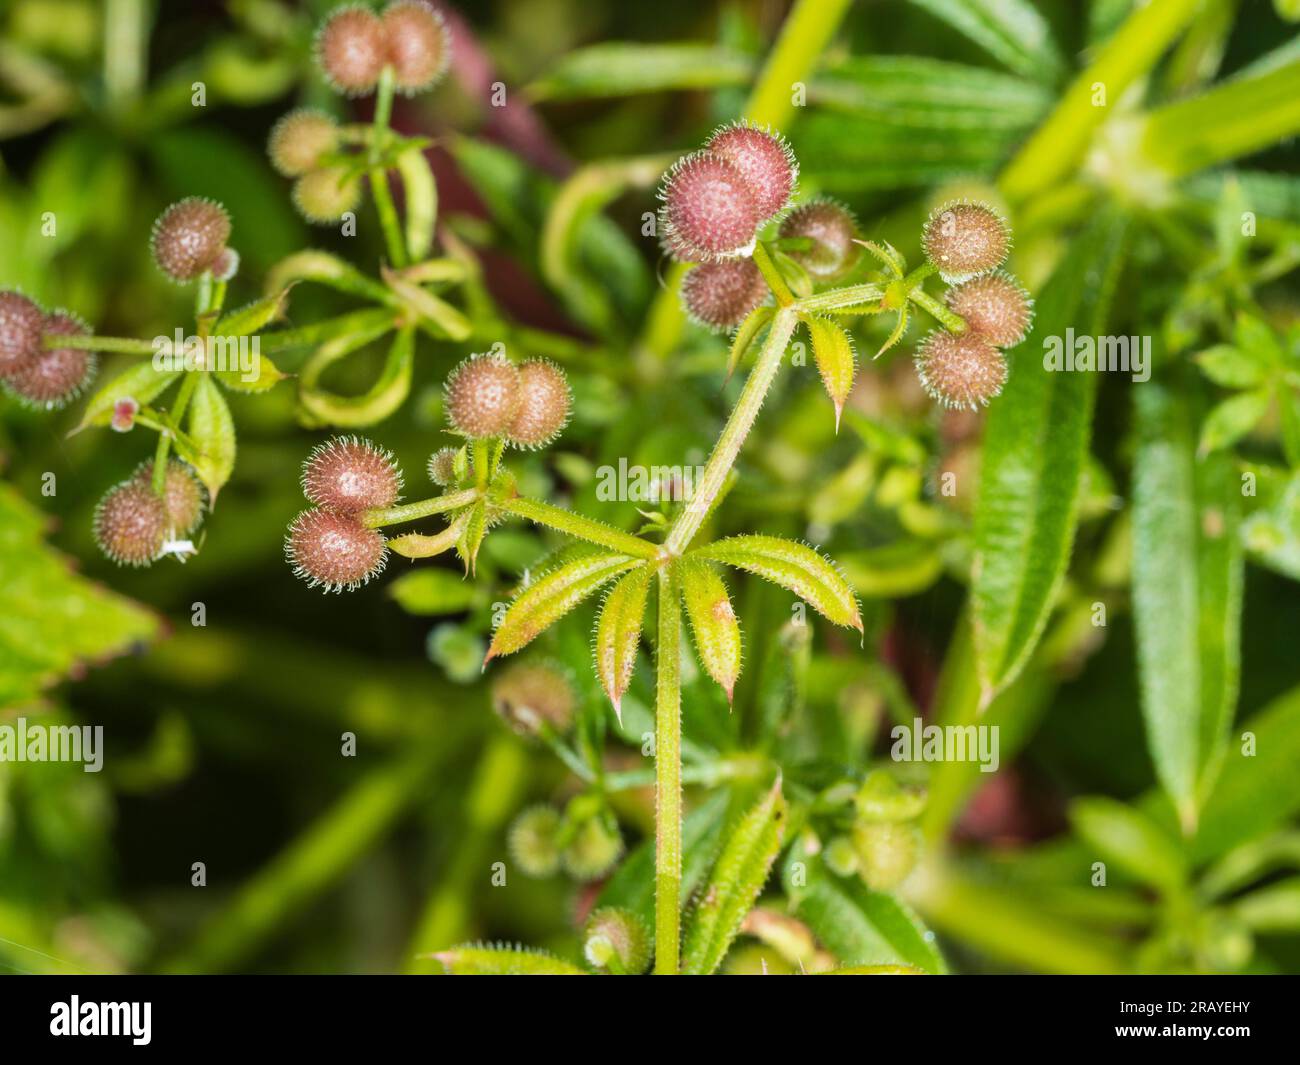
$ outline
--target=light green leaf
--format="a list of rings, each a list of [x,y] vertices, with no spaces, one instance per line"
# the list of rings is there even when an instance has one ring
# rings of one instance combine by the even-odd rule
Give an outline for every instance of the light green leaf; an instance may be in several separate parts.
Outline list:
[[[606,597],[597,622],[594,647],[596,672],[621,721],[621,700],[630,685],[636,662],[647,600],[651,570],[647,567],[641,567],[621,578]]]
[[[299,402],[302,409],[315,423],[351,427],[366,426],[386,418],[401,405],[409,393],[415,344],[413,328],[405,326],[396,333],[379,376],[366,392],[356,396],[343,396],[317,387],[316,383],[326,367],[387,332],[387,324],[377,323],[367,332],[336,338],[323,344],[303,367],[299,381]]]
[[[201,374],[189,406],[188,415],[188,436],[197,450],[190,460],[208,492],[210,501],[214,506],[220,490],[229,479],[234,469],[236,453],[236,431],[232,416],[223,394],[210,375]]]
[[[769,875],[783,839],[786,809],[779,779],[772,788],[738,823],[728,838],[688,920],[683,947],[682,970],[685,974],[707,975],[718,968],[739,931],[743,919],[752,907]]]
[[[76,431],[92,426],[107,426],[112,418],[115,404],[121,399],[132,398],[142,407],[149,404],[177,381],[184,371],[180,369],[163,371],[154,370],[151,359],[147,359],[134,365],[100,387],[88,402]]]
[[[590,553],[561,564],[528,586],[515,598],[495,632],[486,659],[513,653],[526,645],[602,586],[643,562],[622,554]]]
[[[840,325],[827,319],[810,316],[804,319],[812,342],[814,358],[824,386],[834,406],[837,432],[844,404],[852,387],[854,375],[854,350],[850,336]]]
[[[1237,693],[1243,566],[1238,525],[1241,487],[1228,457],[1215,454],[1199,461],[1193,450],[1187,397],[1152,381],[1135,391],[1139,446],[1134,462],[1133,515],[1133,596],[1144,719],[1158,779],[1176,805],[1185,830],[1194,828],[1199,804],[1222,756]]]
[[[834,623],[862,631],[862,623],[854,593],[844,578],[826,558],[808,546],[778,537],[758,535],[743,535],[728,538],[695,550],[688,557],[719,562],[745,570],[788,589]]]
[[[44,689],[86,664],[98,663],[130,650],[133,646],[154,640],[160,634],[160,619],[139,605],[74,572],[64,558],[44,543],[46,516],[26,502],[11,486],[0,483],[0,608],[0,711],[39,704]]]
[[[447,973],[453,975],[589,975],[585,970],[543,952],[517,947],[475,944],[462,946],[435,953],[434,957],[443,965]]]
[[[1048,22],[1029,0],[911,0],[914,4],[950,25],[1011,70],[1050,85],[1060,80],[1065,70],[1064,60],[1052,36]]]
[[[1167,893],[1176,892],[1185,886],[1187,878],[1187,862],[1177,843],[1158,825],[1136,807],[1106,797],[1077,799],[1070,808],[1070,818],[1076,832],[1087,846],[1094,848],[1099,858],[1114,865],[1133,878]]]
[[[1221,344],[1202,351],[1194,359],[1209,380],[1223,387],[1236,389],[1252,387],[1261,384],[1267,374],[1267,365],[1251,353],[1231,345]]]
[[[461,311],[420,286],[404,279],[399,273],[385,266],[381,268],[381,276],[406,307],[417,315],[422,326],[426,326],[435,339],[448,339],[459,342],[469,338],[473,326]]]
[[[456,529],[455,542],[457,551],[470,575],[475,574],[477,556],[486,535],[488,525],[487,504],[481,500],[468,510],[463,521],[459,521],[446,531],[446,536],[452,536],[452,528]]]
[[[1235,902],[1230,909],[1233,915],[1253,931],[1269,934],[1282,934],[1300,931],[1300,877],[1293,876],[1258,888]]]
[[[682,567],[683,596],[698,655],[709,676],[722,687],[731,703],[735,684],[741,669],[742,652],[740,627],[725,585],[713,567],[702,562],[686,561]]]
[[[222,368],[215,371],[218,380],[227,387],[237,392],[251,394],[265,392],[287,377],[268,356],[251,352],[251,365],[244,369],[244,351],[237,346],[237,338],[230,338],[226,356],[216,355]],[[214,347],[222,343],[223,337],[214,337],[211,342]]]
[[[238,337],[251,336],[259,332],[267,325],[281,318],[286,310],[291,284],[269,296],[251,303],[239,309],[222,316],[217,322],[212,331],[213,337]]]
[[[1049,371],[1044,364],[1049,341],[1060,344],[1070,328],[1078,335],[1101,336],[1120,259],[1125,224],[1115,215],[1103,215],[1077,238],[1040,295],[1033,331],[1012,358],[1008,383],[991,406],[986,429],[975,518],[971,597],[975,646],[984,706],[1020,673],[1047,623],[1070,557],[1088,449],[1098,374],[1084,371]]]
[[[535,100],[556,100],[621,96],[669,90],[702,89],[745,85],[753,75],[756,62],[749,57],[717,46],[700,44],[652,44],[608,42],[568,52],[548,74],[528,87],[528,95]]]
[[[460,575],[445,569],[423,568],[406,573],[388,585],[387,591],[407,613],[423,616],[437,616],[462,612],[474,606],[480,597],[479,589]]]
[[[1272,399],[1272,389],[1266,387],[1247,392],[1243,392],[1223,400],[1210,411],[1202,426],[1198,448],[1198,453],[1202,456],[1229,447],[1252,430],[1266,414]]]
[[[412,262],[419,263],[429,255],[432,248],[438,210],[437,188],[429,164],[422,148],[411,148],[397,156],[397,169],[404,186],[405,239]]]
[[[946,973],[944,960],[933,943],[933,936],[915,914],[902,902],[890,895],[872,891],[856,877],[843,879],[833,877],[819,866],[810,874],[807,888],[797,894],[795,914],[808,924],[823,944],[845,965],[910,965],[934,974]]]
[[[362,273],[349,263],[335,255],[315,249],[306,249],[280,260],[268,274],[264,284],[264,291],[271,294],[287,289],[293,281],[312,281],[332,287],[339,291],[390,306],[395,305],[396,301],[392,293],[383,285]]]

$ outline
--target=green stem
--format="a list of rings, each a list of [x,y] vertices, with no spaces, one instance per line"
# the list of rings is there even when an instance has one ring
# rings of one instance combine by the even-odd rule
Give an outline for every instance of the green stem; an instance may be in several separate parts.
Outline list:
[[[961,316],[954,313],[922,288],[918,287],[908,292],[908,298],[934,317],[950,332],[959,334],[966,332],[967,324]]]
[[[868,283],[836,289],[800,299],[798,306],[801,311],[812,313],[823,313],[827,311],[837,311],[848,307],[877,302],[882,299],[885,293],[884,287],[875,283]]]
[[[755,247],[753,255],[754,264],[758,267],[777,300],[779,306],[785,307],[794,302],[794,297],[763,242],[759,241]]]
[[[170,430],[160,432],[155,454],[151,483],[152,490],[160,496],[164,495],[167,462],[172,441],[172,434]],[[174,404],[170,413],[171,422],[179,429],[184,414],[190,400],[198,384],[200,371],[192,371],[184,375]]]
[[[401,268],[408,265],[407,249],[390,189],[387,169],[379,163],[388,141],[394,92],[394,71],[390,64],[383,68],[377,87],[372,136],[368,156],[370,165],[368,175],[372,194],[383,232],[390,261],[394,267]]]
[[[43,335],[42,345],[46,350],[61,349],[71,349],[104,352],[153,355],[157,349],[154,341],[136,338],[129,338],[98,336],[92,334],[80,335],[68,335],[47,333]],[[173,345],[168,340],[163,353],[170,353]]]
[[[1095,130],[1111,115],[1128,87],[1152,68],[1169,45],[1196,16],[1202,4],[1201,0],[1156,0],[1134,11],[1091,63],[1070,86],[1054,111],[1007,166],[998,182],[1003,194],[1015,205],[1067,178],[1082,160]],[[1098,88],[1105,93],[1105,106],[1095,105]]]
[[[107,97],[115,109],[138,100],[145,83],[146,59],[148,31],[147,24],[147,7],[144,0],[106,0],[103,18],[104,33],[103,64],[104,85]]]
[[[670,564],[659,571],[658,632],[656,658],[657,684],[655,748],[656,812],[655,971],[658,975],[677,974],[679,970],[682,843],[680,640],[680,575],[677,566]]]
[[[373,528],[413,521],[470,505],[478,499],[480,494],[477,489],[468,489],[458,492],[445,494],[406,504],[383,508],[373,508],[363,511],[361,516],[363,525]]]
[[[659,558],[662,551],[660,546],[606,524],[546,503],[520,497],[502,500],[496,505],[503,511],[564,533],[630,556],[652,560]]]
[[[680,555],[688,546],[710,511],[714,501],[721,490],[774,380],[797,322],[797,305],[780,309],[775,317],[757,361],[707,463],[702,477],[691,499],[678,515],[665,541],[665,550],[672,555]]]

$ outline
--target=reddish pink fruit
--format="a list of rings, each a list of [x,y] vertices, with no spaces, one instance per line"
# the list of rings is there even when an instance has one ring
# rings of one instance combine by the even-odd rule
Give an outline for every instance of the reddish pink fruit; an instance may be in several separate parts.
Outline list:
[[[154,223],[152,237],[153,256],[161,270],[174,281],[184,283],[194,280],[211,267],[224,250],[231,233],[230,219],[224,208],[216,202],[199,197],[188,197],[168,207]]]
[[[41,339],[46,317],[41,307],[33,301],[15,291],[2,291],[0,295],[0,378],[7,380],[14,372],[36,359],[42,351]]]
[[[398,500],[402,486],[402,477],[391,453],[366,440],[355,437],[336,437],[318,446],[304,464],[302,476],[303,491],[308,500],[326,509],[348,514],[374,507],[389,507]]]
[[[1032,319],[1032,302],[1024,288],[1009,274],[999,271],[972,279],[948,290],[945,297],[946,305],[965,320],[970,330],[986,338],[990,343],[1003,348],[1016,346],[1024,339]]]
[[[456,458],[458,450],[447,446],[431,454],[427,466],[427,471],[430,479],[436,486],[447,487],[455,483],[457,479],[455,469]]]
[[[664,203],[661,213],[661,227],[666,246],[673,255],[684,261],[708,261],[740,255],[753,243],[762,216],[743,174],[733,164],[711,153],[699,152],[681,159],[668,175],[660,195]]]
[[[185,537],[195,531],[202,522],[207,500],[205,490],[188,464],[176,459],[172,459],[168,462],[162,495],[167,522],[167,532],[172,537]],[[145,460],[137,470],[132,480],[152,490],[153,460]]]
[[[521,403],[519,370],[504,356],[490,353],[476,355],[460,363],[448,377],[445,388],[445,401],[448,420],[453,429],[472,439],[482,439],[502,436],[508,431]]]
[[[571,395],[566,376],[561,368],[546,360],[532,360],[519,365],[520,402],[506,436],[512,444],[522,448],[532,449],[544,447],[556,438],[567,423],[571,407]]]
[[[445,73],[450,59],[450,40],[443,16],[430,5],[419,0],[398,0],[385,9],[382,16],[388,59],[393,68],[395,87],[404,93],[413,94],[427,90],[437,83]]]
[[[939,271],[945,281],[958,282],[994,269],[1004,262],[1010,250],[1011,234],[1005,220],[991,208],[984,204],[962,201],[954,201],[944,205],[931,214],[924,227],[922,241],[926,257]]]
[[[60,347],[40,350],[35,357],[19,365],[6,378],[6,384],[17,397],[35,406],[48,409],[61,407],[76,397],[93,378],[96,367],[96,358],[92,352],[74,347]],[[85,323],[69,313],[60,311],[45,317],[43,332],[48,335],[85,336],[91,332]]]
[[[830,199],[818,199],[801,205],[793,210],[782,222],[779,233],[782,238],[802,238],[811,242],[811,246],[804,250],[790,250],[787,254],[804,267],[811,276],[820,280],[831,280],[840,277],[851,269],[858,257],[858,247],[854,243],[856,224],[852,214],[846,207]]]
[[[107,557],[119,565],[148,566],[161,555],[169,522],[163,500],[146,484],[133,477],[110,490],[99,503],[94,516],[93,531],[96,542]]]
[[[363,585],[382,571],[387,561],[387,547],[383,536],[376,530],[363,526],[354,517],[320,509],[301,512],[291,524],[286,542],[286,556],[296,575],[307,581],[310,587],[321,586],[325,592],[351,591]]]
[[[798,164],[784,139],[768,131],[743,123],[737,123],[717,130],[705,146],[706,150],[727,160],[742,174],[762,220],[768,220],[788,205],[797,181]]]
[[[738,326],[750,312],[762,304],[768,295],[768,288],[761,272],[749,258],[698,264],[688,272],[682,284],[682,301],[690,317],[701,325],[715,331],[727,330]]]
[[[1007,376],[1007,366],[1005,356],[985,338],[972,332],[957,334],[938,329],[924,340],[916,356],[915,363],[920,382],[931,398],[945,406],[972,409],[985,405],[1001,391]]]
[[[134,426],[136,417],[139,411],[139,404],[133,397],[126,397],[115,401],[110,424],[110,428],[117,432],[129,432]]]
[[[337,9],[328,16],[316,38],[316,55],[318,63],[328,82],[338,91],[352,96],[365,95],[373,90],[388,59],[387,44],[382,23],[374,13],[362,6],[348,6]]]

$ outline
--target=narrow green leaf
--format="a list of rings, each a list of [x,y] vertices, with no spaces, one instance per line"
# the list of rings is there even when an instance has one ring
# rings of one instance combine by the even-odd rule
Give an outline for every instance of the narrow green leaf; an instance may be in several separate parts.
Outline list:
[[[843,879],[834,877],[819,867],[810,873],[808,887],[797,895],[795,914],[810,926],[821,942],[846,966],[909,965],[934,974],[946,973],[946,964],[934,944],[934,937],[916,915],[902,902],[890,895],[872,891],[856,877]]]
[[[755,61],[749,57],[714,45],[694,44],[652,44],[609,42],[570,51],[542,78],[529,86],[528,93],[533,100],[557,100],[622,96],[658,91],[714,88],[747,84],[754,73]]]
[[[387,332],[389,326],[379,323],[366,333],[337,338],[322,345],[303,368],[299,381],[299,402],[302,409],[315,423],[351,427],[367,426],[385,418],[398,408],[409,394],[415,345],[414,332],[411,327],[402,328],[395,335],[379,376],[366,392],[356,396],[343,396],[315,386],[326,367]]]
[[[606,597],[597,621],[594,648],[596,672],[621,722],[621,699],[630,684],[635,666],[647,600],[651,570],[643,566],[621,578]]]
[[[459,515],[445,528],[438,533],[430,535],[414,533],[403,534],[388,540],[387,545],[395,553],[411,559],[434,557],[458,546],[476,512],[471,510]],[[428,609],[432,604],[428,597],[431,593],[430,580],[420,590],[425,598],[417,600],[425,605],[426,609],[414,609],[405,602],[401,604],[414,613],[448,613],[461,608]],[[472,594],[475,586],[464,583],[463,578],[457,578],[445,571],[423,571],[410,577],[425,575],[430,578],[436,575],[455,581],[466,590],[463,594]],[[393,594],[397,595],[398,580],[393,587]],[[414,598],[415,592],[411,590],[410,594]]]
[[[733,699],[735,684],[741,669],[742,649],[740,628],[726,586],[714,568],[706,563],[687,560],[682,566],[683,596],[698,655],[708,675],[724,689],[730,704]]]
[[[184,371],[180,369],[161,371],[155,370],[151,361],[147,359],[134,365],[100,387],[88,402],[78,426],[73,432],[92,426],[107,426],[112,418],[115,404],[120,400],[128,398],[133,399],[142,407],[149,404],[177,381]]]
[[[729,350],[725,377],[730,378],[762,331],[771,321],[775,314],[775,307],[768,305],[762,305],[751,312],[737,329]]]
[[[1231,908],[1232,913],[1251,930],[1268,934],[1285,934],[1300,931],[1300,877],[1293,876],[1257,889],[1236,901]]]
[[[1202,426],[1198,448],[1198,453],[1202,456],[1231,446],[1248,433],[1257,425],[1267,412],[1272,400],[1272,388],[1265,387],[1237,394],[1222,401],[1209,412]]]
[[[214,505],[220,490],[229,479],[234,469],[236,453],[236,431],[232,415],[221,390],[209,374],[204,373],[200,376],[188,409],[188,434],[196,449],[192,462]]]
[[[1063,57],[1051,34],[1051,29],[1044,15],[1028,0],[912,0],[913,4],[925,10],[963,34],[1009,69],[1042,82],[1051,84],[1059,81],[1066,69]]]
[[[281,318],[287,306],[291,284],[270,295],[222,316],[217,322],[212,331],[212,337],[240,337],[251,336],[258,333],[267,325]]]
[[[284,290],[294,281],[311,281],[327,285],[345,293],[390,306],[396,303],[394,296],[385,286],[362,273],[349,263],[335,255],[315,249],[307,249],[289,256],[277,263],[265,278],[264,291],[271,294]]]
[[[1218,454],[1196,460],[1187,398],[1151,381],[1136,391],[1136,413],[1139,444],[1134,462],[1133,515],[1133,596],[1143,708],[1150,750],[1160,782],[1174,802],[1185,830],[1195,826],[1198,806],[1219,764],[1236,699],[1240,660],[1239,634],[1243,572],[1239,531],[1240,485],[1228,457]]]
[[[808,546],[778,537],[758,535],[744,535],[725,539],[695,550],[688,557],[719,562],[745,570],[788,589],[834,623],[862,631],[862,623],[854,593],[845,579],[826,558]]]
[[[435,953],[434,957],[443,965],[447,973],[453,975],[589,975],[585,970],[548,954],[519,947],[474,944]]]
[[[709,974],[717,969],[767,880],[783,839],[786,810],[779,779],[771,789],[739,822],[728,838],[708,879],[701,889],[700,900],[689,918],[683,949],[682,970],[685,974]]]
[[[487,504],[481,500],[470,508],[463,521],[459,521],[453,526],[456,530],[455,541],[457,551],[470,575],[475,574],[477,556],[487,532]],[[452,535],[448,529],[447,536]]]
[[[1064,345],[1068,330],[1083,336],[1101,335],[1121,256],[1124,224],[1116,215],[1105,215],[1076,238],[1039,298],[1034,329],[1011,359],[1010,375],[1002,394],[992,403],[985,432],[979,494],[975,514],[971,596],[977,662],[985,706],[1020,673],[1044,630],[1070,557],[1086,461],[1098,374],[1085,371],[1050,370],[1044,365],[1054,346]]]
[[[852,387],[854,375],[854,353],[852,341],[847,331],[831,320],[810,316],[804,319],[812,342],[814,358],[824,386],[834,406],[837,432],[844,404]]]
[[[563,563],[528,586],[515,598],[495,632],[485,661],[520,649],[609,581],[638,565],[642,561],[621,554],[591,553]]]
[[[1098,858],[1113,864],[1132,877],[1165,893],[1173,893],[1184,887],[1187,879],[1187,862],[1177,843],[1166,834],[1165,830],[1134,806],[1103,797],[1077,799],[1070,808],[1070,818],[1076,832],[1085,843],[1096,850]]]
[[[405,236],[408,252],[413,263],[419,263],[429,255],[432,248],[438,210],[437,188],[429,164],[422,148],[411,148],[397,156],[397,169],[404,186]]]
[[[403,278],[400,273],[385,266],[381,268],[381,275],[386,283],[397,295],[404,306],[418,316],[421,325],[427,325],[436,339],[448,339],[459,342],[469,338],[473,326],[461,311],[418,285]]]

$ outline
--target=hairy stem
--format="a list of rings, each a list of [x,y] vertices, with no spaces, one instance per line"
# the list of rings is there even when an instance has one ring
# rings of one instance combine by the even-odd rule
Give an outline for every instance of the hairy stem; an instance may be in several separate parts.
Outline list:
[[[919,286],[908,293],[908,298],[935,318],[949,331],[957,334],[964,333],[968,327],[963,317],[956,314]]]
[[[459,492],[445,494],[407,504],[384,508],[372,508],[362,512],[362,524],[371,528],[413,521],[470,505],[480,497],[477,489],[467,489]]]
[[[780,366],[787,345],[797,323],[797,306],[783,308],[776,314],[755,366],[747,380],[739,400],[717,441],[693,496],[671,527],[664,546],[671,555],[679,555],[686,549],[707,516],[715,499],[724,486],[729,473],[752,426]]]
[[[381,74],[377,87],[372,136],[368,156],[370,165],[368,175],[372,194],[383,233],[390,261],[394,267],[401,268],[408,265],[407,249],[389,185],[387,169],[379,161],[388,141],[394,92],[394,70],[387,64]]]
[[[806,297],[799,301],[799,309],[804,312],[821,313],[828,311],[836,311],[862,304],[876,303],[882,299],[885,293],[884,287],[875,283],[867,283],[832,290]]]
[[[154,341],[145,339],[98,336],[92,334],[78,335],[68,335],[48,333],[42,336],[42,345],[45,350],[62,349],[73,349],[90,351],[135,354],[152,354],[160,348]],[[166,353],[170,353],[173,345],[169,341],[160,349]]]
[[[152,490],[160,496],[164,495],[167,463],[172,441],[172,432],[166,429],[160,432],[155,454],[151,482]],[[171,420],[178,430],[189,402],[198,384],[198,370],[184,374],[177,398],[171,410]]]
[[[682,862],[682,831],[680,677],[680,574],[676,565],[671,564],[660,570],[658,577],[658,627],[656,660],[657,682],[655,749],[656,803],[655,973],[659,975],[677,974],[679,969],[680,935],[680,905]]]
[[[785,307],[794,302],[794,296],[776,266],[763,242],[759,241],[756,245],[753,255],[753,261],[760,271],[777,300],[779,306]]]
[[[633,557],[657,559],[662,550],[658,545],[603,523],[546,503],[520,497],[500,501],[497,506],[506,512],[581,539]]]

